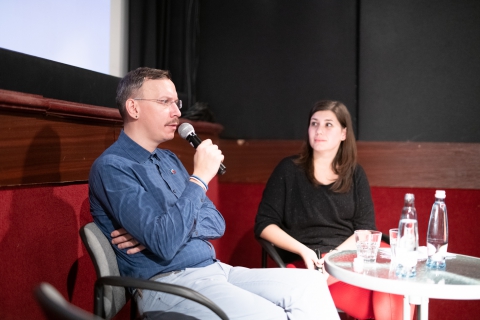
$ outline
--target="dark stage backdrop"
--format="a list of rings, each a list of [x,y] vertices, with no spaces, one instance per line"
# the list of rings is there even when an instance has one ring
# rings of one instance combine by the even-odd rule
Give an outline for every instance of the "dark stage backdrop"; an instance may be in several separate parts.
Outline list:
[[[445,0],[428,1],[408,0],[399,1],[395,0],[361,0],[360,25],[359,134],[358,138],[362,140],[450,142],[480,142],[480,0],[461,0],[457,1]]]
[[[164,23],[146,23],[131,39],[131,45],[152,45],[150,34],[154,25],[159,36],[153,55],[146,55],[148,48],[140,49],[130,62],[171,69],[182,98],[208,103],[217,122],[226,127],[220,137],[230,139],[302,139],[306,130],[306,114],[316,100],[323,99],[338,99],[346,104],[353,116],[359,140],[369,141],[480,142],[480,31],[480,0],[435,1],[398,0],[344,0],[300,1],[280,0],[201,0],[164,0],[155,2],[162,15],[171,18]],[[115,108],[114,97],[118,78],[0,48],[0,88],[42,95],[46,97]],[[136,16],[135,21],[149,20],[152,11],[140,6],[135,12],[147,14]],[[162,41],[171,43],[167,49]],[[187,46],[189,37],[194,41]]]
[[[323,1],[257,0],[226,1],[222,0],[205,0],[200,2],[199,67],[197,82],[197,100],[208,103],[217,121],[225,127],[222,138],[269,139],[302,139],[306,132],[308,112],[316,101],[322,99],[342,100],[356,119],[356,69],[357,1]]]
[[[198,8],[200,1],[196,0],[147,0],[143,1],[129,1],[129,58],[128,69],[132,70],[140,67],[149,67],[169,70],[172,74],[172,79],[175,84],[178,94],[186,109],[195,103],[196,99],[196,76],[198,57],[197,43],[198,31]]]

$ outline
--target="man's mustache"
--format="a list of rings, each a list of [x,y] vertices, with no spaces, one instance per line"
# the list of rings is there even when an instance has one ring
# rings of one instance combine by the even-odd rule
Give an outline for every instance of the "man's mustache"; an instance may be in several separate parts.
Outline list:
[[[178,118],[176,119],[172,120],[166,124],[166,126],[171,125],[177,125],[179,124],[179,120]]]

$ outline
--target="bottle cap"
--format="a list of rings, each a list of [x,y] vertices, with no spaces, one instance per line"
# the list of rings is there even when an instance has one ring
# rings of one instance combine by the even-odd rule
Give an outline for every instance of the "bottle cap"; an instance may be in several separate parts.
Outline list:
[[[446,195],[446,192],[443,190],[436,190],[435,197],[436,198],[438,198],[445,199]]]
[[[414,200],[414,194],[410,193],[406,193],[408,194],[405,194],[405,200]]]

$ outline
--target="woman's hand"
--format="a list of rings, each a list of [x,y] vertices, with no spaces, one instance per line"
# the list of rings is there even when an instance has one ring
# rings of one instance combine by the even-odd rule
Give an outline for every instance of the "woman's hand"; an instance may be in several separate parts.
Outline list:
[[[307,247],[305,247],[305,251],[304,249],[300,254],[307,268],[312,270],[321,269],[323,266],[323,262],[318,258],[316,253],[311,249]]]
[[[319,260],[319,264],[321,264],[321,271],[325,277],[326,279],[330,276],[325,269],[324,264],[325,259],[328,254],[327,255],[323,255],[325,256]]]
[[[127,254],[132,254],[137,253],[145,249],[146,248],[142,245],[129,234],[125,229],[121,228],[117,230],[115,230],[111,233],[112,241],[113,244],[118,245],[116,246],[120,249],[132,248],[128,250],[127,249]]]

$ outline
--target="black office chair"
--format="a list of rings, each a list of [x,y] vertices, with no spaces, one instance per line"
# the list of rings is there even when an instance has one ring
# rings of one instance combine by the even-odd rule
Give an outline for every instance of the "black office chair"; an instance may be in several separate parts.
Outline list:
[[[80,233],[81,238],[88,252],[96,270],[97,278],[95,285],[95,304],[94,311],[95,315],[110,319],[116,315],[124,306],[131,296],[127,288],[134,288],[161,291],[177,295],[197,302],[207,307],[214,312],[222,319],[228,319],[224,311],[213,302],[199,293],[189,288],[171,284],[166,284],[148,280],[125,277],[120,277],[117,261],[113,248],[105,236],[95,223],[91,222],[81,228]],[[132,300],[130,313],[131,319],[135,319],[137,315],[136,303]]]
[[[79,320],[101,320],[103,319],[78,307],[68,302],[64,298],[53,286],[48,283],[43,282],[34,289],[34,295],[42,310],[47,319],[56,319]]]
[[[286,268],[286,265],[283,260],[278,253],[277,250],[274,245],[270,242],[264,239],[257,237],[256,238],[257,242],[258,241],[262,248],[262,268],[267,268],[267,264],[268,256],[270,256],[274,261],[277,265],[278,267],[282,268]]]
[[[210,300],[192,289],[176,285],[146,280],[123,277],[112,277],[99,278],[95,284],[95,314],[92,314],[66,301],[63,297],[54,287],[47,283],[42,283],[34,289],[35,296],[46,316],[49,319],[84,320],[97,320],[104,319],[98,316],[104,312],[103,298],[105,286],[136,287],[135,288],[165,292],[186,298],[201,304],[213,311],[220,319],[228,320],[227,315],[217,306]]]

